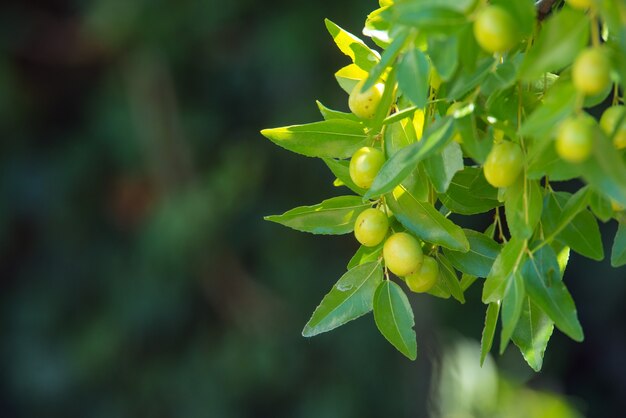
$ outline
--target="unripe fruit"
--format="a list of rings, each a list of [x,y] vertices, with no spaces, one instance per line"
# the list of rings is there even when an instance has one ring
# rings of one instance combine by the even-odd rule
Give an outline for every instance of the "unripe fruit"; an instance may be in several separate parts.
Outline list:
[[[585,10],[590,8],[593,4],[593,0],[566,0],[566,3],[571,7],[575,9],[581,10]]]
[[[408,276],[416,271],[421,267],[423,259],[423,253],[418,240],[408,233],[401,232],[394,234],[387,239],[383,247],[383,256],[386,266],[391,272],[400,277]]]
[[[605,110],[600,120],[600,127],[608,137],[616,130],[615,135],[613,138],[613,143],[617,149],[622,149],[626,148],[626,108],[622,105],[617,105],[609,107]],[[621,118],[621,122],[618,128],[617,125]]]
[[[376,111],[381,100],[384,88],[384,84],[380,83],[375,84],[374,86],[367,90],[362,92],[361,89],[365,82],[365,79],[358,82],[353,89],[349,96],[349,107],[353,114],[363,119],[370,119],[374,118]]]
[[[610,62],[602,48],[593,47],[585,50],[580,53],[574,62],[572,69],[572,80],[576,89],[583,94],[592,96],[600,93],[606,89],[610,83],[610,75],[611,67]]]
[[[577,163],[582,162],[588,158],[591,153],[593,144],[593,138],[594,120],[588,116],[579,116],[577,117],[571,117],[563,121],[558,128],[556,142],[556,150],[559,156],[564,160],[573,163]]]
[[[359,214],[355,222],[354,234],[358,242],[367,247],[374,247],[383,241],[387,233],[389,227],[388,216],[381,211],[373,208],[369,208]]]
[[[486,51],[492,53],[505,52],[514,47],[519,41],[519,36],[516,21],[507,10],[499,6],[488,6],[479,11],[473,27],[474,35],[478,44]]]
[[[371,147],[362,147],[354,153],[350,161],[349,168],[350,177],[356,185],[362,188],[369,188],[372,184],[375,178],[385,161],[384,154],[379,149]]]
[[[485,162],[483,169],[486,180],[494,187],[507,187],[514,183],[521,172],[523,167],[523,161],[524,157],[521,148],[515,143],[508,141],[502,141],[494,145]]]
[[[407,285],[411,291],[418,293],[426,292],[434,286],[438,278],[439,268],[437,261],[433,258],[429,256],[424,256],[423,258],[422,267],[414,273],[405,277]]]

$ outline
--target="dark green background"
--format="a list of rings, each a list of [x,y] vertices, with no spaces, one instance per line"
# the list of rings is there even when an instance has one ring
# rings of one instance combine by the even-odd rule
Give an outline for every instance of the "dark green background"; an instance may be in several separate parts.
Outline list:
[[[323,295],[341,274],[356,245],[352,237],[316,237],[261,221],[262,217],[345,192],[332,186],[332,177],[321,161],[292,155],[259,136],[259,129],[320,119],[314,101],[318,98],[330,107],[347,110],[347,98],[334,81],[333,72],[347,63],[324,29],[324,16],[357,34],[375,1],[292,2],[288,1],[7,0],[0,7],[0,303],[1,354],[0,417],[426,417],[433,365],[438,363],[443,349],[460,334],[479,340],[484,312],[478,284],[469,291],[466,306],[421,295],[413,297],[419,352],[418,362],[408,362],[379,335],[370,315],[331,333],[308,340],[301,337],[300,330]],[[626,410],[626,280],[624,272],[574,255],[566,276],[586,333],[586,342],[578,345],[555,330],[541,374],[533,375],[513,346],[497,361],[502,375],[532,387],[564,394],[588,417],[618,417]],[[608,254],[615,224],[603,225]]]

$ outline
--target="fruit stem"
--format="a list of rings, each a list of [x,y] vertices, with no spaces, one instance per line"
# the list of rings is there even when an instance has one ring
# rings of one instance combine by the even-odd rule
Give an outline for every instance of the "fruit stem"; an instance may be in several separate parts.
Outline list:
[[[600,45],[600,35],[598,26],[598,20],[597,18],[596,11],[592,9],[590,12],[591,33],[592,43],[593,47],[599,47]]]

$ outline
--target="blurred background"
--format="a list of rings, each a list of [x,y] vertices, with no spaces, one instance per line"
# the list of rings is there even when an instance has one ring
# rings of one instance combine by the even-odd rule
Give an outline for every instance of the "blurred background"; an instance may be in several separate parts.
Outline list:
[[[299,2],[281,1],[217,0],[4,0],[0,8],[0,412],[2,417],[440,417],[619,417],[626,408],[626,282],[623,271],[573,255],[567,276],[587,338],[579,345],[555,330],[540,374],[533,373],[512,343],[505,355],[478,368],[478,347],[484,316],[478,284],[469,289],[467,305],[420,295],[411,298],[416,315],[419,361],[409,362],[380,336],[370,315],[312,340],[303,339],[299,332],[322,297],[340,276],[357,245],[351,237],[315,237],[262,221],[262,217],[347,192],[332,186],[333,177],[321,161],[292,155],[259,136],[262,128],[319,120],[314,100],[347,111],[347,98],[336,84],[332,73],[347,63],[323,28],[324,16],[358,34],[367,13],[378,6],[374,0]],[[608,254],[616,225],[602,225]]]

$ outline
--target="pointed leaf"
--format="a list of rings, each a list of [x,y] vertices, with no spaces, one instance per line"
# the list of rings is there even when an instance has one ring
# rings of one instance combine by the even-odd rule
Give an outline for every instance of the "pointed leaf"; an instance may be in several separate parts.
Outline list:
[[[439,274],[442,280],[443,284],[453,297],[461,303],[465,303],[464,295],[456,272],[454,268],[451,263],[447,260],[445,256],[438,254],[437,259],[439,266]]]
[[[323,160],[329,168],[333,174],[338,179],[347,187],[351,190],[358,194],[362,196],[367,190],[362,188],[358,186],[353,182],[349,173],[349,160],[339,160],[328,158],[324,158]]]
[[[417,351],[416,336],[413,327],[415,325],[413,312],[405,293],[397,284],[389,280],[385,280],[377,287],[374,297],[374,316],[377,327],[383,336],[399,351],[411,360],[415,360],[417,356]]]
[[[302,125],[298,125],[262,130],[261,134],[279,146],[296,153],[311,157],[349,158],[358,149],[368,144],[369,141],[362,124],[348,120],[335,119]]]
[[[446,193],[439,194],[439,198],[444,206],[454,213],[469,215],[483,213],[502,205],[497,199],[497,190],[488,184],[481,169],[474,167],[466,167],[461,171],[457,172],[453,178]]]
[[[360,197],[356,196],[341,196],[325,200],[319,204],[315,205],[298,207],[279,215],[266,216],[264,219],[269,221],[278,223],[303,232],[307,232],[315,234],[326,234],[339,235],[349,233],[353,231],[356,218],[360,213],[372,205],[368,202],[364,203]]]
[[[622,266],[626,264],[626,224],[620,222],[614,240],[612,248],[611,259],[611,265],[614,267],[618,267]]]
[[[543,361],[544,353],[554,328],[553,322],[537,305],[533,303],[529,297],[526,297],[523,304],[523,308],[512,338],[513,341],[520,350],[524,358],[531,368],[537,372],[541,370]]]
[[[501,354],[504,352],[513,333],[516,327],[522,311],[525,295],[523,278],[518,272],[512,276],[512,280],[505,293],[504,299],[502,301],[502,327],[500,349]]]
[[[348,271],[349,270],[359,265],[375,261],[381,256],[383,246],[383,242],[378,245],[373,247],[360,246],[358,250],[350,260],[347,266]]]
[[[368,72],[373,68],[380,58],[378,53],[370,49],[361,39],[346,31],[328,19],[325,19],[326,26],[333,39],[339,48],[343,53],[351,58],[355,65]]]
[[[490,271],[484,284],[482,298],[483,303],[488,303],[498,301],[503,299],[507,288],[513,276],[517,271],[521,265],[524,258],[524,254],[526,247],[526,241],[514,237],[503,246],[500,253],[494,262]]]
[[[357,266],[343,275],[331,290],[323,299],[302,331],[302,336],[311,337],[336,328],[371,311],[373,307],[373,301],[375,292],[382,280],[383,272],[381,264],[377,261]]]
[[[529,239],[533,234],[535,228],[540,220],[543,204],[543,195],[537,180],[526,180],[522,175],[518,180],[506,190],[505,211],[507,222],[511,235],[523,239]]]
[[[561,278],[560,268],[555,254],[551,247],[545,245],[527,260],[522,268],[526,290],[532,301],[545,311],[559,329],[571,338],[581,342],[584,338],[582,329],[578,319],[576,308],[573,300]]]
[[[486,312],[485,320],[485,324],[483,330],[481,340],[481,355],[480,362],[481,366],[482,366],[487,355],[491,349],[493,342],[495,334],[496,327],[500,309],[500,301],[489,303]]]
[[[412,48],[406,52],[398,64],[398,73],[397,75],[399,88],[413,104],[420,108],[425,107],[429,92],[429,85],[430,65],[424,53],[415,48]]]

